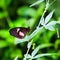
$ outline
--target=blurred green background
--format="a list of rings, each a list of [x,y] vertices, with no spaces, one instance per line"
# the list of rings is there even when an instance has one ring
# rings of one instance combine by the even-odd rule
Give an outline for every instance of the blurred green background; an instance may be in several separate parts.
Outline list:
[[[36,27],[44,10],[45,6],[45,1],[41,3],[40,4],[33,7],[29,7],[30,5],[37,1],[38,0],[0,0],[0,60],[12,60],[17,56],[19,56],[19,59],[22,60],[24,54],[26,53],[27,49],[26,44],[27,46],[27,42],[15,45],[14,42],[14,37],[9,34],[9,29],[13,28],[14,27],[28,27],[28,25],[31,29],[31,32],[29,33],[33,33],[32,32]],[[48,44],[52,43],[54,45],[51,47],[45,48],[40,50],[38,53],[50,53],[54,52],[52,53],[57,53],[57,56],[41,57],[43,58],[38,59],[38,60],[42,59],[40,60],[59,60],[60,56],[60,36],[59,38],[60,32],[60,26],[59,24],[55,26],[56,30],[57,31],[52,31],[54,32],[44,29],[38,33],[37,34],[33,39],[35,44],[35,46],[42,44],[47,44],[48,42]],[[55,1],[53,5],[50,6],[46,14],[45,15],[45,16],[54,9],[55,9],[55,12],[51,20],[54,20],[59,21],[60,19],[60,0],[56,0],[58,1]],[[54,0],[50,0],[50,4],[52,1]]]

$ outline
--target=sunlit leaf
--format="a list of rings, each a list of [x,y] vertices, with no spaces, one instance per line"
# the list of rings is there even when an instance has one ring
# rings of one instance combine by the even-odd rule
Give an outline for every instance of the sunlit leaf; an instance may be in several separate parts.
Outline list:
[[[4,38],[10,37],[9,36],[9,31],[7,30],[0,30],[0,36]],[[3,36],[3,34],[4,34],[4,35]]]
[[[2,18],[7,17],[7,13],[5,12],[0,12],[0,18]]]
[[[0,44],[0,48],[3,48],[8,46],[8,43],[6,41],[2,41],[1,39]]]
[[[53,31],[55,30],[54,25],[58,22],[56,21],[53,21],[49,22],[46,26],[45,24],[45,28],[50,30]]]
[[[47,25],[44,27],[49,30],[54,31],[55,29],[53,26]]]
[[[17,58],[16,56],[19,56],[17,57],[22,58],[22,51],[18,49],[14,49],[16,50],[12,50],[11,57],[14,58],[16,57]]]
[[[33,57],[29,54],[28,54],[23,55],[27,58],[31,58]]]
[[[38,1],[34,3],[31,5],[29,6],[31,7],[36,5],[44,1],[45,0],[38,0]]]
[[[60,25],[60,21],[56,21],[58,25],[59,23]]]
[[[60,39],[57,39],[55,42],[55,49],[57,50],[59,46],[60,42]]]
[[[19,18],[13,22],[15,28],[16,27],[26,27],[27,26],[26,22],[27,24],[27,19],[25,18]]]
[[[14,60],[18,60],[18,56],[16,56]]]
[[[46,4],[46,8],[47,10],[50,4],[49,3],[49,0]]]
[[[50,18],[51,19],[54,12],[54,9],[53,11],[49,13],[45,19],[45,24],[49,22]]]
[[[29,40],[27,36],[25,38],[21,39],[15,38],[15,39],[14,42],[15,40],[14,44],[16,44],[28,41]]]
[[[6,9],[9,4],[10,4],[11,0],[0,0],[0,7],[5,8]]]
[[[26,60],[26,58],[23,58],[23,60]]]
[[[33,56],[35,56],[39,50],[40,49],[47,47],[52,46],[52,44],[44,44],[40,45],[34,49],[34,51],[30,54]]]
[[[35,59],[38,58],[46,56],[48,56],[53,55],[51,53],[47,53],[45,54],[39,54],[34,57]]]
[[[40,48],[40,46],[38,46],[38,48],[37,46],[31,54],[33,56],[35,56],[39,50]]]
[[[44,18],[43,15],[40,21],[41,25],[44,25]]]
[[[43,12],[45,8],[45,3],[43,1],[43,3],[39,5],[39,7],[36,12],[37,12],[36,16],[38,17],[42,16]]]
[[[52,21],[47,24],[49,26],[54,26],[57,22],[58,21]]]
[[[27,46],[28,50],[31,46],[32,44],[32,41],[28,43]]]
[[[31,8],[25,6],[24,8],[24,6],[20,8],[17,10],[18,15],[19,15],[23,16],[27,18],[27,16],[34,17],[35,17],[36,13],[35,9]]]

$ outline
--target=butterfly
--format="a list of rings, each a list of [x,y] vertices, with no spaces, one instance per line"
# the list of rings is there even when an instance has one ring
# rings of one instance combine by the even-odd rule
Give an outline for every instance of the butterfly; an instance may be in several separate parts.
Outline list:
[[[23,39],[30,30],[30,27],[27,28],[23,27],[17,27],[13,28],[9,30],[10,34],[11,35],[17,38],[22,39]]]

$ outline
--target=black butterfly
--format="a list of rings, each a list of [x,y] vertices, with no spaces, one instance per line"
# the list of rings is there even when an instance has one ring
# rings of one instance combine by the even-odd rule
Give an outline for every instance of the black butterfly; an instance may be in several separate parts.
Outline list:
[[[27,32],[31,31],[30,30],[29,26],[28,28],[20,27],[16,27],[11,29],[9,30],[11,31],[9,31],[11,35],[17,38],[22,39],[26,36]]]

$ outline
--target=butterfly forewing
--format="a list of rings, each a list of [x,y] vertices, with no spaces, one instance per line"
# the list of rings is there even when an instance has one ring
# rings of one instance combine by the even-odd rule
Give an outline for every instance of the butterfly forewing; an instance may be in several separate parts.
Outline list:
[[[30,29],[28,26],[28,28],[20,27],[16,27],[11,29],[9,30],[11,31],[9,31],[11,35],[21,39],[24,38],[28,31],[29,33]]]

